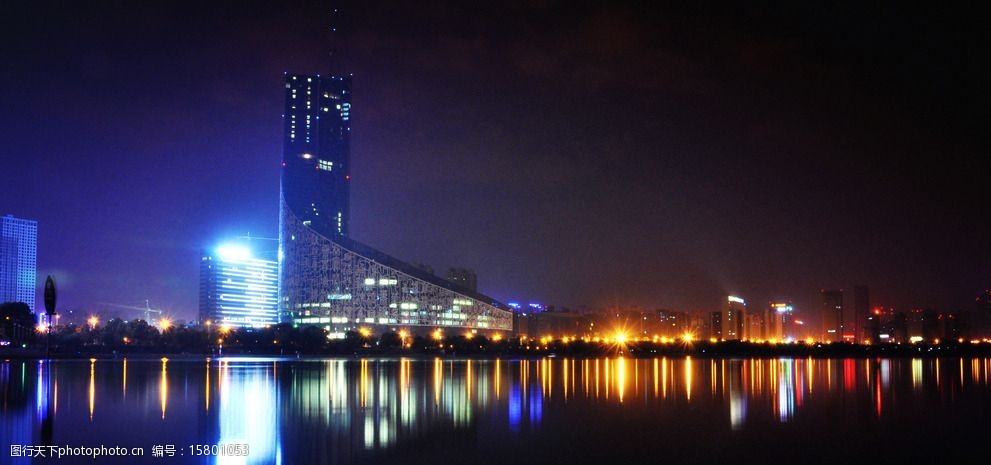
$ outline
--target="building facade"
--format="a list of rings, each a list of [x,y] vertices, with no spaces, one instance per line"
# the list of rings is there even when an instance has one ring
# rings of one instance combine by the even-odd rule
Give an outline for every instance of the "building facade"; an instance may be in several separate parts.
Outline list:
[[[746,308],[746,304],[744,299],[736,296],[727,296],[726,308],[723,313],[722,322],[722,338],[725,340],[740,340],[745,338],[746,324],[745,326]]]
[[[765,338],[769,340],[784,341],[795,338],[791,326],[791,322],[793,318],[793,307],[791,303],[781,302],[770,302],[765,312]]]
[[[291,75],[285,75],[284,137],[281,180],[279,277],[281,282],[279,302],[281,318],[296,325],[314,324],[324,327],[334,337],[343,337],[345,332],[366,329],[376,333],[391,330],[422,334],[440,329],[450,333],[509,332],[513,329],[512,314],[495,300],[380,252],[349,237],[349,218],[351,82],[349,77]]]
[[[869,288],[865,285],[856,285],[854,288],[854,315],[852,332],[857,343],[862,343],[866,340],[871,339],[867,329],[871,312],[870,309]]]
[[[37,239],[37,221],[17,218],[9,214],[0,218],[0,302],[22,302],[28,305],[33,313],[36,309]]]
[[[821,290],[822,314],[822,341],[827,342],[839,342],[843,340],[844,328],[843,311],[844,313],[843,298],[843,290]]]
[[[201,258],[199,317],[201,324],[209,323],[218,326],[259,328],[279,323],[278,304],[278,261],[254,258],[248,248],[227,245],[212,251],[204,251]]]

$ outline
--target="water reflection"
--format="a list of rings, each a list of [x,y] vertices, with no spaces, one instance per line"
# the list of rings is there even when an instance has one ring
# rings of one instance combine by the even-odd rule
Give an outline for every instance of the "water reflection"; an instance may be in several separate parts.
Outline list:
[[[214,457],[210,463],[276,463],[373,461],[403,451],[398,461],[418,461],[421,444],[436,444],[439,448],[476,446],[487,438],[553,437],[555,428],[570,428],[578,422],[605,422],[628,434],[620,420],[634,414],[637,428],[658,426],[660,417],[695,424],[696,430],[719,434],[758,430],[774,423],[787,427],[796,423],[847,425],[851,418],[928,420],[929,412],[965,398],[982,399],[974,414],[987,411],[989,359],[708,359],[676,358],[632,359],[620,357],[593,359],[482,360],[418,359],[308,361],[232,359],[189,361],[69,361],[49,363],[12,361],[0,362],[0,433],[9,444],[98,444],[108,436],[133,445],[174,444],[179,450],[191,444],[249,444],[249,457]],[[162,433],[152,439],[141,432],[151,430]]]

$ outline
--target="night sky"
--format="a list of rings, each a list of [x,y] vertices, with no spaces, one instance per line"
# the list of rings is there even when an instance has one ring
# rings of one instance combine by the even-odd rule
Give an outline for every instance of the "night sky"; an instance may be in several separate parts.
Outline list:
[[[975,9],[916,9],[901,2],[833,7],[770,3],[735,7],[695,2],[686,7],[557,2],[343,3],[226,2],[14,2],[0,8],[0,211],[39,221],[39,286],[49,273],[58,279],[63,310],[104,310],[104,302],[142,306],[145,298],[180,318],[194,318],[197,309],[199,251],[235,236],[277,236],[283,73],[353,73],[352,237],[405,260],[431,264],[440,275],[452,264],[476,269],[480,290],[496,298],[577,307],[631,306],[693,310],[718,308],[731,292],[761,308],[770,298],[793,300],[799,313],[810,319],[821,288],[844,288],[851,308],[853,284],[869,284],[873,303],[897,307],[969,308],[978,293],[991,285],[988,128],[987,27]]]

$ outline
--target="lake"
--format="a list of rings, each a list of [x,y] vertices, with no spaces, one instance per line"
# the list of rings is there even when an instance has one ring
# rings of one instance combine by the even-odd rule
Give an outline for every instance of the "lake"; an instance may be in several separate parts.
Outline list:
[[[821,359],[782,359],[632,358],[500,360],[439,359],[335,359],[315,360],[229,358],[209,360],[89,360],[44,362],[13,360],[0,362],[0,463],[176,463],[259,464],[428,463],[725,463],[736,462],[865,463],[985,463],[991,398],[989,358]],[[35,455],[47,445],[77,447],[119,447],[141,456],[40,458],[12,457],[13,447]]]

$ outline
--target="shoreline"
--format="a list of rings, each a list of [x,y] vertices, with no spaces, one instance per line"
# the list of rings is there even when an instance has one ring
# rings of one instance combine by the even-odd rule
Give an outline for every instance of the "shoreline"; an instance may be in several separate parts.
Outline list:
[[[529,360],[549,358],[590,359],[624,357],[634,359],[650,359],[659,357],[680,358],[690,357],[700,359],[779,358],[848,359],[869,359],[873,358],[896,359],[957,357],[972,358],[991,357],[991,344],[916,345],[912,344],[870,345],[836,344],[782,344],[776,345],[739,343],[653,344],[641,343],[618,347],[575,345],[548,346],[530,349],[509,348],[501,350],[445,351],[434,349],[387,349],[367,348],[350,351],[337,351],[322,353],[278,353],[226,351],[221,355],[210,353],[139,351],[118,352],[82,351],[71,353],[54,352],[46,358],[44,350],[26,349],[0,350],[0,360],[5,362],[34,360],[71,361],[87,360],[106,361],[120,360],[157,361],[164,359],[171,361],[244,360],[309,361],[351,359],[396,359],[431,360],[438,358],[453,360]]]

